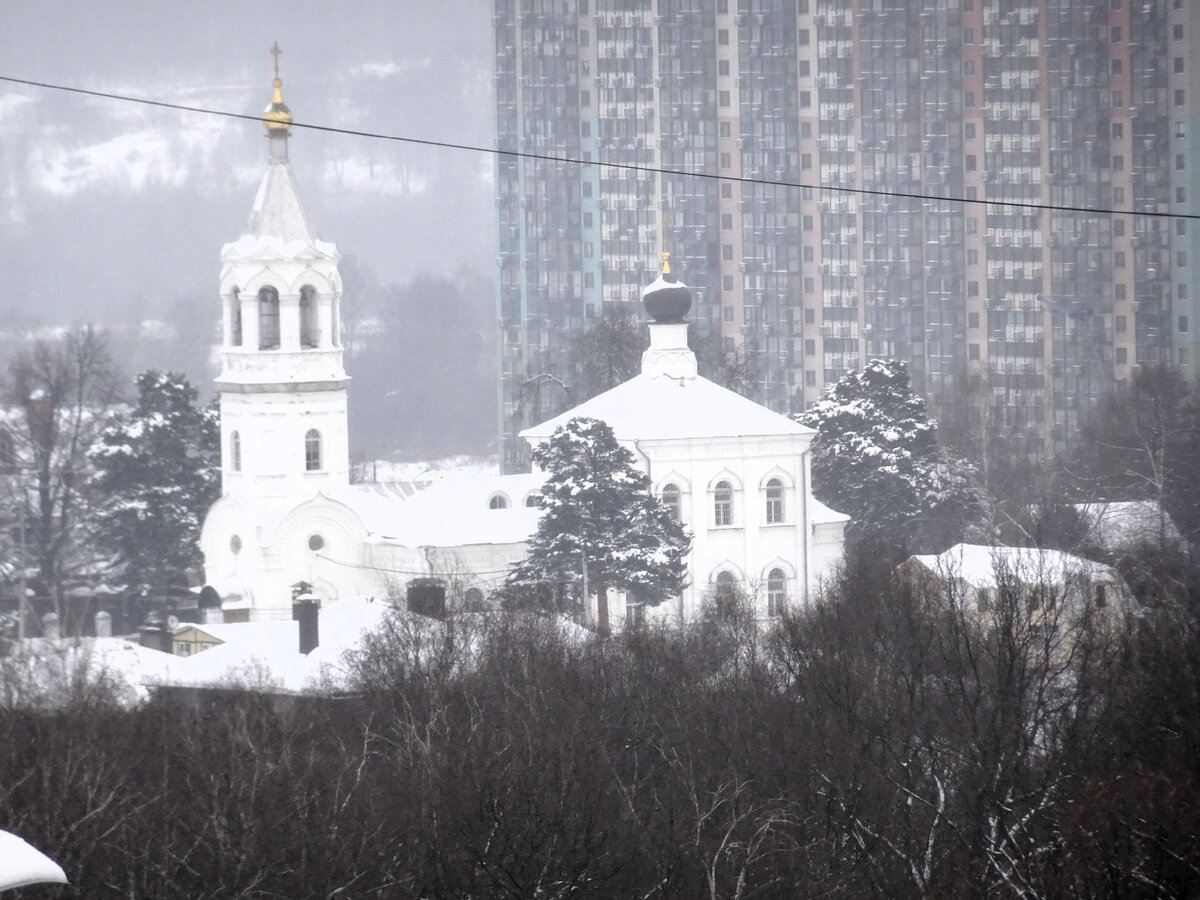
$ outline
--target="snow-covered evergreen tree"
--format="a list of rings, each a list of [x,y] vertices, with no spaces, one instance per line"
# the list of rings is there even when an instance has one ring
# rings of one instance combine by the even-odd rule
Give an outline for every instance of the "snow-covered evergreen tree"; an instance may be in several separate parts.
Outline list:
[[[871,360],[861,371],[851,372],[827,388],[824,396],[796,419],[820,432],[813,446],[812,473],[814,492],[819,500],[853,517],[848,536],[856,542],[883,543],[903,553],[927,550],[940,551],[962,537],[963,528],[978,515],[980,499],[969,462],[952,456],[939,446],[936,421],[927,414],[925,401],[911,390],[907,365],[899,361]]]
[[[135,381],[139,395],[135,405],[121,420],[106,429],[92,455],[102,499],[97,513],[99,540],[114,554],[130,586],[160,589],[184,584],[186,568],[200,563],[198,539],[202,517],[219,494],[219,430],[215,409],[197,407],[197,391],[182,374],[150,370],[140,374]]]
[[[546,443],[535,450],[532,459],[550,475],[540,493],[539,506],[545,511],[531,540],[528,557],[516,566],[508,579],[510,587],[580,580],[586,565],[588,591],[596,594],[599,631],[609,631],[607,592],[611,589],[629,591],[643,604],[654,605],[681,592],[686,583],[686,557],[690,550],[690,534],[651,491],[648,477],[635,468],[632,453],[618,443],[610,427],[601,420],[576,417],[557,430]]]

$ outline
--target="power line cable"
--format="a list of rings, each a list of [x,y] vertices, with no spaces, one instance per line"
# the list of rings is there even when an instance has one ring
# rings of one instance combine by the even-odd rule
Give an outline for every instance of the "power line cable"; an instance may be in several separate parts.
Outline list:
[[[878,197],[1001,207],[1027,210],[1114,216],[1141,216],[1149,218],[1200,220],[1200,214],[1080,206],[1023,201],[972,198],[901,191],[804,183],[704,172],[688,171],[645,165],[590,160],[527,151],[511,150],[310,123],[292,121],[291,127],[326,133],[352,136],[521,159],[581,166],[593,166],[636,173],[666,175],[756,186],[816,190]],[[262,121],[261,115],[239,113],[51,83],[0,75],[0,82],[150,106],[184,112],[258,122]]]
[[[315,553],[316,557],[332,564],[347,568],[422,577],[452,577],[454,573],[439,573],[426,570],[413,570],[373,565],[342,560],[320,553]],[[508,574],[509,569],[498,569],[496,570],[472,570],[468,573],[472,576],[499,576]]]

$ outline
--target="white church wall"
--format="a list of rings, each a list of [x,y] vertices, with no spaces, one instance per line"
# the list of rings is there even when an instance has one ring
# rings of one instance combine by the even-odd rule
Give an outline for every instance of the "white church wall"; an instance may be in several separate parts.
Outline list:
[[[348,483],[349,459],[345,391],[298,391],[272,392],[224,392],[221,397],[221,426],[223,440],[225,488],[228,493],[241,496],[253,493],[264,500],[282,500],[306,497]],[[321,469],[311,472],[305,470],[305,436],[310,429],[315,429],[321,434]],[[231,434],[238,431],[241,445],[241,472],[233,472],[230,456]]]
[[[694,536],[689,562],[691,585],[684,594],[682,616],[686,622],[698,615],[705,594],[720,571],[730,570],[757,599],[765,616],[767,609],[765,585],[770,569],[780,567],[788,574],[787,592],[790,603],[804,602],[813,577],[825,561],[813,559],[808,538],[807,440],[793,436],[743,436],[710,440],[639,441],[634,456],[640,469],[650,469],[652,487],[659,497],[668,482],[680,486],[682,519]],[[765,486],[773,476],[783,483],[784,518],[781,523],[767,523]],[[733,486],[732,524],[716,525],[714,487],[723,479]],[[840,557],[840,540],[835,551]]]

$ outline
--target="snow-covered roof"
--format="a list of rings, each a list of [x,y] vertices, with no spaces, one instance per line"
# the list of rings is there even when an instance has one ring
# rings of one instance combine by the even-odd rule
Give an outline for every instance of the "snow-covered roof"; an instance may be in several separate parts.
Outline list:
[[[235,623],[180,623],[174,632],[178,634],[189,629],[196,629],[223,643],[242,642],[252,645],[282,643],[290,636],[298,646],[298,625],[294,620]]]
[[[146,697],[142,684],[148,679],[167,678],[176,658],[121,638],[86,638],[75,639],[29,639],[18,643],[0,665],[4,676],[0,680],[0,702],[11,707],[54,708],[101,687],[110,691],[117,702],[131,707]]]
[[[322,607],[318,622],[319,646],[307,655],[300,654],[298,622],[288,620],[272,622],[194,626],[221,638],[225,643],[186,657],[172,657],[169,666],[149,674],[143,682],[153,686],[194,687],[241,687],[292,693],[346,686],[347,671],[342,664],[343,654],[359,646],[365,633],[377,628],[390,608],[385,601],[361,597],[347,597]]]
[[[252,259],[258,257],[277,259],[297,259],[309,257],[337,258],[338,254],[335,244],[319,239],[315,228],[304,207],[293,172],[287,162],[275,161],[270,164],[258,189],[245,230],[237,241],[226,244],[222,249],[222,259]]]
[[[546,478],[544,473],[501,475],[456,474],[450,473],[405,501],[359,512],[374,539],[411,547],[426,546],[453,547],[523,543],[535,532],[541,510],[526,506],[527,499],[540,489]],[[507,504],[505,508],[490,509],[490,500],[501,495]]]
[[[0,892],[36,884],[49,883],[67,884],[68,880],[63,870],[59,865],[18,836],[7,831],[0,830]]]
[[[676,378],[669,375],[648,375],[643,373],[547,421],[521,431],[521,437],[535,443],[548,439],[556,429],[576,417],[589,417],[605,421],[620,441],[647,440],[708,439],[746,436],[815,435],[815,431],[702,377]]]
[[[843,524],[850,521],[851,516],[836,511],[822,503],[814,497],[810,497],[807,501],[810,518],[812,525],[835,524]]]
[[[1022,584],[1065,584],[1073,578],[1080,578],[1097,583],[1117,583],[1121,579],[1111,567],[1061,551],[1048,549],[982,545],[959,543],[938,555],[916,555],[911,558],[939,577],[958,578],[972,588],[996,588],[1000,578],[1013,579]]]
[[[1184,538],[1170,516],[1156,500],[1124,501],[1077,504],[1073,506],[1088,530],[1088,538],[1095,544],[1106,550],[1115,550],[1146,542],[1152,543],[1181,544]]]
[[[366,529],[373,534],[387,533],[393,523],[407,515],[408,502],[419,493],[429,487],[431,482],[399,481],[357,484],[351,485],[347,490],[339,492],[332,498],[347,505],[358,515]]]
[[[313,244],[319,240],[316,230],[303,205],[294,175],[289,165],[283,161],[273,161],[269,166],[258,189],[244,233],[256,237],[273,237],[286,241],[297,240]]]

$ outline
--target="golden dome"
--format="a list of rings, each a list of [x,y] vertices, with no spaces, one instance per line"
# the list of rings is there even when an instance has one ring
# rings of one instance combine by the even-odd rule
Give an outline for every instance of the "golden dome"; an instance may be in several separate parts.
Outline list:
[[[273,93],[272,102],[264,112],[263,119],[269,134],[281,131],[286,133],[294,120],[290,110],[283,100],[281,91],[283,83],[279,76],[279,56],[282,52],[276,41],[270,51],[274,57],[274,77],[272,81]]]

